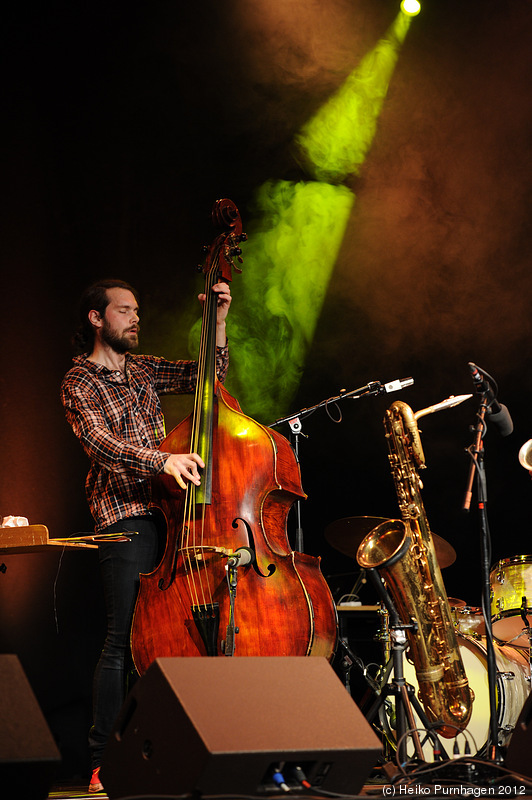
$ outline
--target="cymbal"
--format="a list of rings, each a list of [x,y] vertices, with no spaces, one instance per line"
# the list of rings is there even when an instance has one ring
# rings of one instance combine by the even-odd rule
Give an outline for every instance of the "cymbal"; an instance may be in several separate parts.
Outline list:
[[[343,518],[329,524],[325,530],[325,539],[338,551],[352,558],[356,558],[358,548],[366,535],[382,522],[386,522],[389,518],[362,516]],[[454,563],[456,559],[456,552],[452,546],[440,536],[432,533],[436,556],[439,565],[442,569]]]

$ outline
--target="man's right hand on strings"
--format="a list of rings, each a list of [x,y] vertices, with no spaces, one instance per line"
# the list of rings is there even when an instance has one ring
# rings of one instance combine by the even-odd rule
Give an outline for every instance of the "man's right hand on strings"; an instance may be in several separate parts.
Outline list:
[[[182,489],[186,489],[186,480],[196,485],[200,486],[200,475],[198,470],[198,466],[203,469],[206,466],[200,456],[196,453],[188,454],[171,454],[165,463],[164,469],[164,473],[173,476]]]

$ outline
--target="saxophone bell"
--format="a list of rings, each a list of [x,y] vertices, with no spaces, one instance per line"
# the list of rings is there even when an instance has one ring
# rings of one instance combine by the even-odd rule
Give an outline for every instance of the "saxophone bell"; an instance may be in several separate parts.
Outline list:
[[[398,519],[388,519],[376,526],[364,539],[359,546],[356,557],[360,566],[366,569],[375,569],[379,570],[390,567],[405,556],[410,548],[411,540],[407,534],[407,530],[403,521]]]

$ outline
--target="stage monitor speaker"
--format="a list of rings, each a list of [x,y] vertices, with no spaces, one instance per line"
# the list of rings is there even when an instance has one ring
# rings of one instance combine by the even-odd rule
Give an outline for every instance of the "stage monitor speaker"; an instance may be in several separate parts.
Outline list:
[[[110,800],[138,795],[231,794],[263,795],[269,791],[281,791],[273,778],[278,765],[288,787],[302,789],[294,768],[300,767],[311,785],[342,794],[357,794],[383,751],[381,742],[326,660],[320,657],[178,657],[157,659],[135,685],[123,706],[104,753],[100,776]]]
[[[2,697],[0,705],[0,789],[2,796],[32,800],[40,800],[48,797],[49,790],[60,761],[60,754],[17,656],[3,653],[0,657],[0,684],[2,691]]]
[[[532,779],[532,695],[529,695],[521,711],[510,740],[504,764],[507,769]]]

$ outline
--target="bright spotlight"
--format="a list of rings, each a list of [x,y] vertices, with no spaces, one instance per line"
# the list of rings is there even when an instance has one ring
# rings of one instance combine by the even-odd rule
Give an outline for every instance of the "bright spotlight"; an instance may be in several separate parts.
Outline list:
[[[414,16],[420,13],[421,7],[419,0],[402,0],[400,8],[402,12],[409,16]]]

